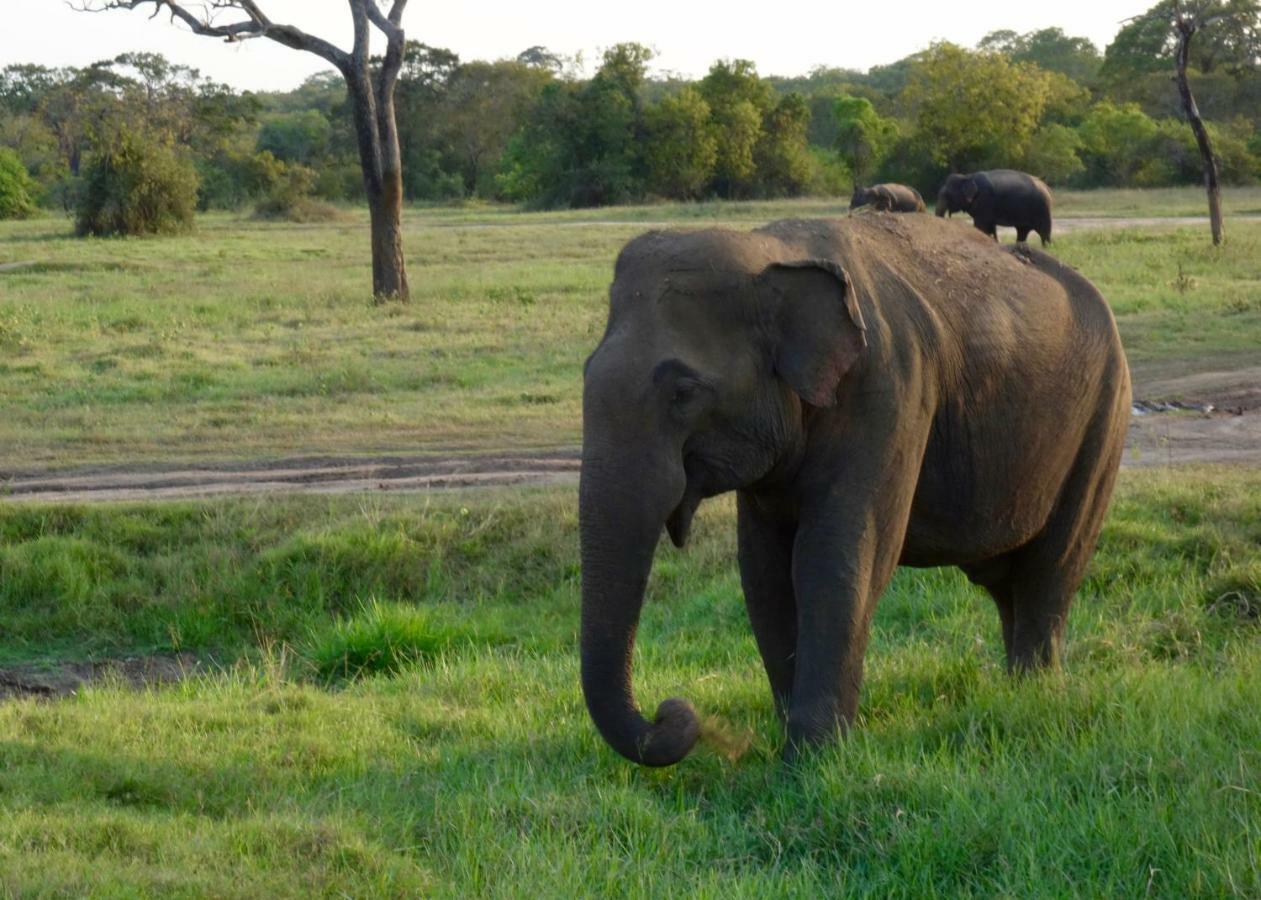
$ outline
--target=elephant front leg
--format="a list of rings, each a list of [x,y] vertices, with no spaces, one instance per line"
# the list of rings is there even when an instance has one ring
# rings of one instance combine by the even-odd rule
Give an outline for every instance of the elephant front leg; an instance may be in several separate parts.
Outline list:
[[[738,495],[738,550],[742,583],[748,615],[767,674],[777,713],[784,722],[788,717],[794,678],[797,640],[797,612],[792,577],[792,553],[795,523],[761,509],[754,498],[742,492]]]

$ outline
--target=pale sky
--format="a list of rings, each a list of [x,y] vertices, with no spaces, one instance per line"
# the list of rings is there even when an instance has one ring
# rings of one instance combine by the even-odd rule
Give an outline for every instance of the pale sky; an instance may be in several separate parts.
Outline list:
[[[751,3],[660,0],[609,3],[598,0],[485,0],[439,3],[411,0],[404,23],[409,38],[453,50],[464,60],[510,58],[536,43],[563,54],[584,53],[590,73],[601,49],[620,41],[638,41],[658,50],[652,69],[699,78],[717,58],[751,58],[762,75],[797,75],[819,64],[863,70],[897,60],[942,39],[970,47],[991,30],[1006,28],[1021,32],[1054,26],[1091,39],[1102,49],[1112,39],[1123,20],[1146,10],[1155,0],[1065,0],[1019,4],[1013,0],[962,0],[947,2],[808,0]],[[71,10],[65,0],[0,0],[0,67],[16,62],[80,66],[130,50],[160,51],[171,60],[200,69],[203,74],[242,89],[288,89],[327,66],[320,58],[259,39],[232,45],[191,34],[164,15],[152,19],[138,10],[87,14]],[[261,7],[274,21],[287,21],[348,48],[349,17],[345,0],[260,0]]]

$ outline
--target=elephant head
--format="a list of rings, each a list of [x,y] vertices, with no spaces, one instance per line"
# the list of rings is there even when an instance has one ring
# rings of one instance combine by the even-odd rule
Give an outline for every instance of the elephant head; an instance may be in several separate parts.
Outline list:
[[[942,217],[955,212],[965,212],[970,211],[979,189],[974,176],[955,173],[948,176],[939,192],[936,204],[936,216]]]
[[[870,188],[864,188],[855,183],[850,205],[850,210],[867,205],[874,199],[874,191]]]
[[[583,692],[592,719],[610,746],[630,760],[653,766],[671,765],[686,756],[700,735],[697,717],[688,701],[670,698],[660,705],[651,723],[639,711],[630,683],[633,644],[654,553],[663,525],[676,545],[684,545],[695,510],[704,498],[759,482],[801,447],[801,421],[808,407],[832,406],[843,374],[861,358],[865,342],[863,321],[851,278],[839,264],[792,251],[776,237],[707,230],[690,233],[649,233],[629,243],[616,264],[606,332],[584,367],[582,467],[579,492],[582,577],[581,671]]]

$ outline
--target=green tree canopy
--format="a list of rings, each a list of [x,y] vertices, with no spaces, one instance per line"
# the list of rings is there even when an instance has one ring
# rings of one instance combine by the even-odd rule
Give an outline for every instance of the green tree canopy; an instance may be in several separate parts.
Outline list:
[[[837,128],[836,147],[857,183],[867,183],[892,148],[898,137],[898,128],[895,121],[880,117],[871,102],[864,98],[845,95],[835,99],[833,110]]]
[[[737,59],[717,61],[698,85],[699,92],[711,108],[718,144],[718,157],[714,166],[718,191],[726,197],[747,194],[752,188],[756,171],[754,152],[762,135],[764,114],[773,106],[773,89],[757,75],[755,64],[748,60]]]
[[[678,199],[694,199],[700,196],[713,177],[718,156],[718,143],[709,105],[696,89],[688,86],[675,95],[666,97],[647,110],[646,121],[647,140],[645,155],[649,191],[662,196]]]
[[[934,45],[913,67],[904,95],[904,103],[913,113],[918,139],[937,162],[959,172],[1012,162],[1023,157],[1048,103],[1051,87],[1049,75],[1029,63],[1016,63],[999,53],[969,51],[947,42]]]
[[[1098,48],[1088,38],[1070,36],[1057,26],[1021,34],[1008,30],[997,30],[986,35],[977,45],[979,50],[1002,53],[1016,62],[1029,62],[1047,71],[1056,72],[1083,84],[1093,82],[1104,59]]]
[[[814,161],[808,152],[807,135],[811,115],[809,106],[799,93],[791,93],[784,96],[764,117],[761,137],[754,149],[758,192],[763,196],[782,196],[802,193],[810,183],[814,169]]]

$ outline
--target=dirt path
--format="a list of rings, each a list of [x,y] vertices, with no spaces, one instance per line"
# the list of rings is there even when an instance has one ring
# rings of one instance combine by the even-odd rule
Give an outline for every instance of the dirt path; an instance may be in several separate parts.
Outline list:
[[[579,464],[578,448],[560,448],[555,450],[480,454],[359,457],[301,457],[256,461],[229,461],[200,464],[157,464],[102,466],[71,470],[0,473],[0,492],[10,501],[45,502],[112,502],[276,493],[347,493],[371,491],[420,491],[495,485],[558,483],[576,478]]]
[[[256,461],[229,461],[200,464],[155,464],[104,466],[56,471],[0,472],[0,492],[9,502],[113,502],[282,493],[326,494],[387,491],[417,492],[478,486],[574,483],[579,469],[579,449],[569,447],[546,450],[489,453],[340,457],[301,457]],[[1157,378],[1139,384],[1124,465],[1139,466],[1203,462],[1224,462],[1261,465],[1261,366],[1226,371],[1204,372]],[[1161,409],[1167,403],[1181,404],[1179,408]]]

